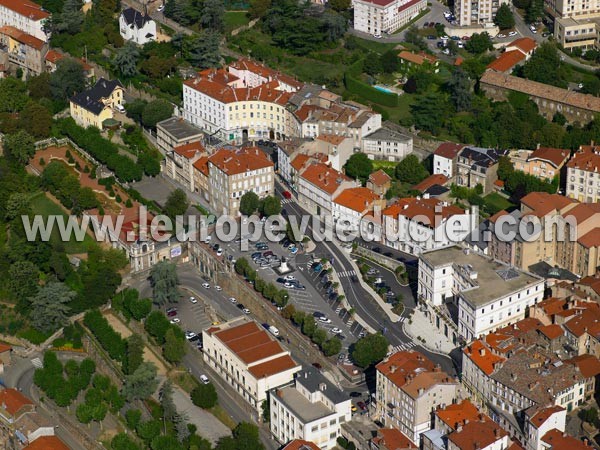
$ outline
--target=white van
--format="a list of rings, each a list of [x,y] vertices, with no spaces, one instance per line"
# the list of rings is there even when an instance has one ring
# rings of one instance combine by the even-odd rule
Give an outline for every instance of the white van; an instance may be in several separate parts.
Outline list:
[[[276,327],[272,326],[271,325],[268,329],[268,330],[273,336],[278,337],[280,333],[279,334],[279,330]]]

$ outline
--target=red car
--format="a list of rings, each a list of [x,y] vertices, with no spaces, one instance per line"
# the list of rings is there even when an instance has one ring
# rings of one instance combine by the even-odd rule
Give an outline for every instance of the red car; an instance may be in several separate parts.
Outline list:
[[[367,410],[367,407],[365,403],[361,401],[362,402],[358,402],[357,405],[360,409],[364,411]]]
[[[177,310],[171,310],[167,312],[167,316],[169,317],[173,317],[177,315]]]
[[[283,193],[283,197],[286,199],[290,199],[292,196],[290,192],[288,191],[284,191]]]

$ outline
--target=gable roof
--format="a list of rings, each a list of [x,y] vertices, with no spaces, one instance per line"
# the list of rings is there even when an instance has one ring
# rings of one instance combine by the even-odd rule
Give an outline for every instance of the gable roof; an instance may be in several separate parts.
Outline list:
[[[480,413],[477,407],[467,399],[465,399],[460,403],[455,403],[447,405],[445,408],[441,407],[435,411],[435,415],[447,425],[451,428],[455,430],[457,425],[461,425],[469,421],[476,421],[479,417]]]
[[[431,187],[435,185],[444,185],[448,181],[448,177],[442,174],[432,174],[419,183],[414,185],[412,189],[420,191],[425,191]]]
[[[31,443],[22,450],[71,450],[62,440],[55,436],[41,436],[36,439]]]
[[[173,148],[173,151],[187,159],[192,159],[198,153],[205,153],[205,147],[201,142],[197,141],[179,146]]]
[[[363,187],[357,187],[355,188],[348,188],[341,192],[333,201],[340,205],[360,213],[364,213],[371,208],[373,202],[379,198],[374,192],[367,188]]]
[[[567,165],[568,168],[577,169],[592,172],[598,172],[600,167],[600,148],[591,145],[589,146],[580,146],[579,150],[575,153]]]
[[[483,416],[483,419],[467,423],[460,428],[449,435],[447,439],[461,450],[470,450],[478,448],[484,448],[499,440],[508,436],[508,433],[492,420],[486,416]]]
[[[447,142],[440,144],[434,152],[435,155],[449,159],[454,159],[458,154],[465,146],[464,145],[450,142]]]
[[[538,428],[542,425],[554,414],[558,412],[564,411],[563,407],[555,405],[549,407],[543,408],[536,412],[529,420],[531,424]]]
[[[540,333],[541,333],[548,338],[552,340],[564,335],[564,331],[560,325],[556,324],[551,324],[539,328]]]
[[[570,151],[566,149],[562,149],[545,147],[539,147],[530,154],[528,158],[529,161],[539,159],[550,163],[556,168],[561,167],[570,156]]]
[[[89,111],[96,115],[98,115],[106,106],[102,101],[102,99],[108,98],[115,89],[119,88],[123,89],[123,86],[119,80],[107,80],[104,78],[100,78],[92,88],[77,94],[71,98],[72,102]]]
[[[379,435],[372,439],[373,443],[381,450],[398,450],[415,449],[419,447],[400,431],[395,428],[382,428],[377,431]]]
[[[353,180],[344,174],[334,169],[323,163],[315,162],[309,165],[300,175],[300,177],[331,196],[336,191],[341,184],[346,181],[350,182]]]
[[[0,0],[0,5],[10,9],[20,15],[27,17],[32,20],[38,21],[50,17],[50,13],[46,12],[42,7],[42,6],[29,0]]]
[[[542,438],[541,441],[549,445],[548,450],[589,450],[593,448],[582,441],[563,432],[557,429],[552,429],[545,434]]]
[[[496,364],[506,361],[506,358],[492,353],[479,339],[464,348],[463,353],[470,358],[477,367],[487,375],[491,375],[494,372]]]
[[[507,48],[516,47],[524,53],[528,54],[536,48],[537,44],[535,40],[529,37],[522,37],[513,41],[507,45]]]
[[[139,29],[144,27],[146,23],[152,21],[152,18],[148,15],[144,13],[140,12],[135,9],[130,7],[122,11],[122,15],[124,19],[126,24],[130,26],[133,25]]]
[[[421,65],[427,62],[431,64],[435,63],[438,59],[434,56],[421,52],[417,54],[409,51],[403,50],[398,55],[399,58],[410,62],[419,65]]]
[[[525,59],[525,55],[521,51],[517,50],[510,50],[504,52],[497,58],[489,64],[488,63],[487,69],[494,70],[500,72],[506,72],[510,70],[519,63]]]
[[[7,25],[0,27],[0,34],[4,34],[21,43],[29,47],[35,48],[37,50],[41,50],[45,44],[45,42],[12,26]]]
[[[0,406],[4,408],[7,412],[13,416],[17,414],[22,407],[29,405],[33,405],[33,402],[18,391],[11,388],[0,390]]]
[[[532,211],[530,214],[536,215],[538,217],[543,217],[549,213],[556,210],[560,211],[567,206],[576,202],[576,201],[567,197],[557,194],[551,194],[544,192],[533,192],[521,198],[521,203],[529,207]]]
[[[284,446],[281,450],[321,450],[318,446],[312,442],[299,439],[294,439]]]
[[[229,176],[275,166],[266,153],[261,150],[257,147],[246,147],[234,150],[226,149],[220,149],[209,157],[208,161]]]
[[[391,181],[391,177],[382,169],[380,169],[370,174],[369,177],[368,181],[372,183],[374,185],[380,187],[386,184]]]
[[[435,198],[421,199],[409,197],[400,199],[394,204],[386,208],[382,211],[382,215],[391,217],[396,219],[401,215],[411,220],[420,218],[419,222],[432,228],[436,225],[436,214],[445,219],[457,214],[464,214],[464,210],[454,205],[450,205],[444,206],[445,202]],[[424,218],[429,222],[424,224]]]

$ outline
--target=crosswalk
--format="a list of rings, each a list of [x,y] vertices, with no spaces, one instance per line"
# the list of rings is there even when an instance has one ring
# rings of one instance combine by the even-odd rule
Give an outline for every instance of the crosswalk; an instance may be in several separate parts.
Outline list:
[[[400,351],[406,351],[413,347],[415,347],[417,344],[415,342],[409,341],[411,342],[406,342],[396,346],[394,346],[393,351],[393,353]]]
[[[399,323],[403,323],[407,318],[404,316],[403,316],[396,322]]]
[[[31,363],[32,363],[34,367],[39,369],[43,368],[43,363],[39,357],[37,357],[33,359],[32,358]]]
[[[350,271],[346,271],[338,273],[338,277],[341,278],[347,277],[356,276],[356,272],[353,270],[348,270]]]
[[[281,202],[282,205],[293,203],[294,203],[294,200],[292,199],[282,199]]]

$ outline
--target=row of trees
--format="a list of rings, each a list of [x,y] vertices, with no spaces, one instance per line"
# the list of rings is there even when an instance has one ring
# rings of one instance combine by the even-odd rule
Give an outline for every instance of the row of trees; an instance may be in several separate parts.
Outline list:
[[[318,327],[318,326],[313,316],[297,309],[292,305],[287,305],[283,311],[283,316],[291,320],[293,324],[300,328],[301,332],[305,335],[310,338],[312,342],[319,346],[319,347],[325,356],[332,356],[337,354],[341,351],[342,345],[341,341],[337,336],[329,337],[325,329]]]
[[[279,289],[275,284],[265,281],[259,277],[257,271],[253,269],[245,258],[241,258],[236,261],[235,266],[236,273],[243,276],[254,284],[255,291],[261,294],[265,299],[274,303],[279,307],[283,307],[287,304],[289,297],[288,292],[284,289]]]
[[[82,187],[77,176],[73,175],[63,162],[57,161],[51,161],[43,170],[41,178],[41,183],[43,188],[49,191],[68,209],[75,215],[81,215],[84,211],[96,208],[101,206],[93,190],[88,187]]]
[[[243,215],[249,216],[258,211],[261,215],[266,217],[278,215],[281,211],[281,200],[275,196],[268,196],[262,199],[259,198],[257,194],[252,191],[248,191],[241,197],[239,209]]]
[[[84,325],[89,329],[99,342],[103,348],[109,355],[113,359],[121,363],[123,363],[125,359],[127,347],[126,341],[122,338],[120,334],[115,331],[99,310],[95,309],[87,312],[84,317]]]
[[[92,381],[92,385],[85,394],[85,401],[77,406],[76,415],[79,421],[84,424],[88,424],[93,421],[98,422],[103,421],[108,411],[114,414],[118,413],[125,404],[125,399],[120,394],[118,389],[110,380],[106,375],[94,374]]]

